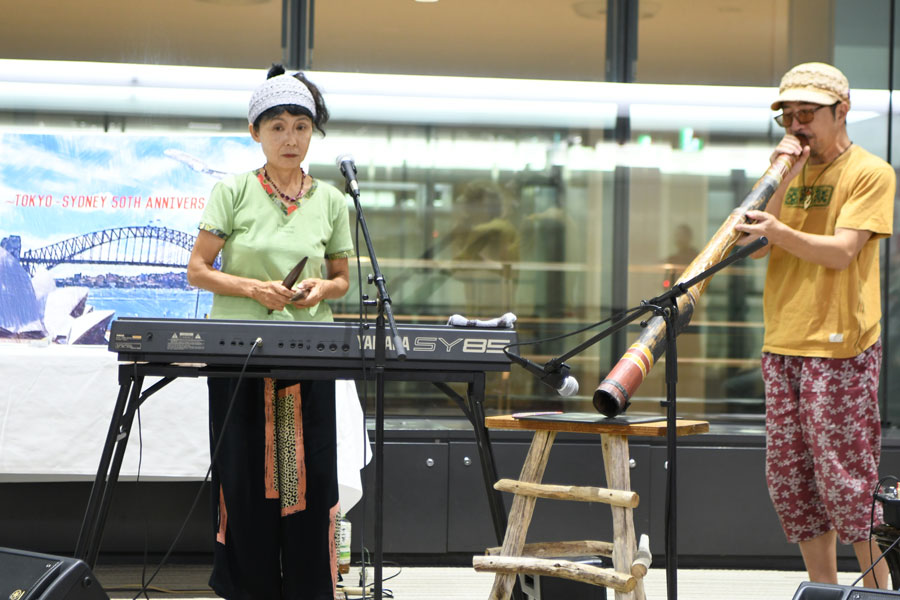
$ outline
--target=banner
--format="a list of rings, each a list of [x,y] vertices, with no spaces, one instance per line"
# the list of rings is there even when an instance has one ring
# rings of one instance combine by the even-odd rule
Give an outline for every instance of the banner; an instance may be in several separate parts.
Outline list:
[[[202,318],[212,304],[210,294],[187,287],[185,268],[202,210],[214,183],[226,173],[247,170],[263,164],[265,158],[249,136],[183,136],[69,132],[54,134],[2,132],[0,136],[0,382],[0,479],[87,477],[96,470],[118,388],[117,356],[106,349],[109,321],[122,316]],[[139,424],[145,444],[129,444],[122,472],[126,477],[140,472],[147,476],[203,478],[208,464],[205,380],[180,380],[157,393]]]
[[[0,339],[37,340],[55,344],[105,344],[109,321],[118,316],[201,318],[209,311],[212,295],[187,286],[185,269],[201,214],[213,184],[229,172],[247,171],[263,163],[263,154],[249,136],[188,136],[113,134],[60,134],[2,133],[0,141]]]

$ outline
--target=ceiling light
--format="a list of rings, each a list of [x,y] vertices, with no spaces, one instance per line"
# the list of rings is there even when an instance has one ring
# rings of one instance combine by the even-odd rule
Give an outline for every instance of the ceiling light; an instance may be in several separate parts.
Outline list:
[[[668,130],[690,127],[697,131],[722,131],[734,133],[764,133],[775,128],[768,105],[777,92],[774,88],[739,86],[717,86],[566,81],[320,72],[309,75],[323,90],[333,119],[358,122],[545,127],[612,128],[617,116],[630,115],[633,131]],[[261,70],[134,64],[0,59],[0,111],[16,111],[26,107],[37,112],[102,113],[113,115],[168,115],[189,118],[193,123],[246,118],[248,98],[262,78]],[[847,119],[853,124],[885,118],[890,96],[886,90],[855,89],[853,108]],[[893,104],[895,115],[900,111],[900,91],[896,91]]]
[[[640,18],[648,19],[654,17],[659,11],[661,7],[661,2],[654,0],[645,0],[639,3],[639,14]]]

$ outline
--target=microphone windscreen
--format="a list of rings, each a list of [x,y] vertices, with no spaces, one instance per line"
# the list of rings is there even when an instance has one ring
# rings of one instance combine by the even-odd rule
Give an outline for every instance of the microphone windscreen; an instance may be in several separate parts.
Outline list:
[[[559,388],[558,392],[561,396],[566,397],[574,395],[579,391],[579,385],[577,381],[574,377],[568,376],[564,380],[562,386]]]
[[[354,157],[350,154],[344,153],[346,154],[340,154],[336,157],[335,162],[336,166],[340,167],[343,162],[348,161],[352,163],[354,162]]]

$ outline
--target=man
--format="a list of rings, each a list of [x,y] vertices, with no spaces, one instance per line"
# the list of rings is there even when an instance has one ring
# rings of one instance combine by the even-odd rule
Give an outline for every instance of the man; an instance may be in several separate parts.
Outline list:
[[[822,62],[797,65],[783,76],[772,110],[782,110],[775,119],[786,131],[771,158],[783,153],[798,157],[795,164],[763,211],[748,211],[748,222],[736,227],[745,234],[741,244],[766,235],[770,244],[753,256],[770,255],[764,293],[764,336],[762,371],[766,389],[767,485],[788,540],[798,543],[811,581],[837,584],[835,540],[852,545],[863,572],[880,553],[869,537],[872,496],[878,481],[881,435],[877,393],[881,360],[879,239],[891,235],[896,175],[890,165],[851,142],[845,124],[850,105],[849,82],[839,70]],[[883,560],[864,579],[865,587],[888,587],[888,568]],[[874,525],[882,522],[878,505]]]

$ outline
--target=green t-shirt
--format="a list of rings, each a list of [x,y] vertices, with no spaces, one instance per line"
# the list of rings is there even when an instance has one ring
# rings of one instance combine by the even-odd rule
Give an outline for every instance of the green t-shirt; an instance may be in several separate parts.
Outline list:
[[[227,177],[215,185],[202,215],[199,228],[211,232],[225,240],[221,253],[222,272],[263,281],[282,280],[305,255],[309,259],[298,280],[324,277],[324,258],[334,259],[352,256],[353,252],[346,197],[336,188],[316,180],[296,209],[288,214],[282,203],[264,190],[255,171]],[[331,308],[324,302],[309,308],[299,309],[291,305],[270,314],[265,306],[250,298],[215,294],[210,317],[218,319],[322,321],[333,321]]]

